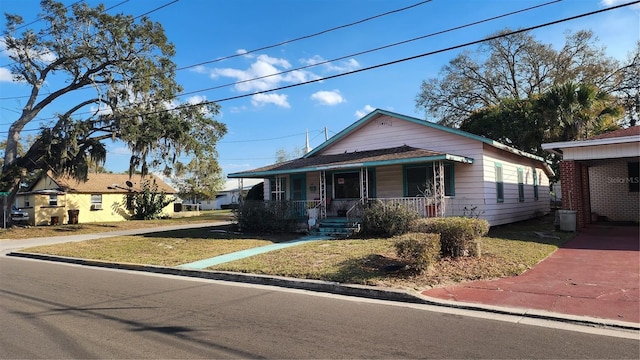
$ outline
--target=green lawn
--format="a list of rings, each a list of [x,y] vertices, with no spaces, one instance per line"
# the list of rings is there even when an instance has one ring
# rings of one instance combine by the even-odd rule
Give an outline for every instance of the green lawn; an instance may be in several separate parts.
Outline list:
[[[387,271],[387,266],[400,264],[400,260],[396,258],[392,239],[357,239],[318,241],[267,253],[216,266],[209,269],[323,280],[345,283],[363,284],[410,289],[419,289],[464,281],[495,278],[520,274],[545,258],[573,235],[569,233],[553,233],[560,239],[539,239],[533,231],[553,232],[553,220],[550,216],[526,222],[493,228],[482,241],[482,258],[441,259],[424,274],[416,274],[405,271]],[[24,251],[98,260],[166,266],[174,266],[245,249],[293,239],[299,235],[248,235],[221,231],[231,229],[226,227],[194,229],[162,232],[135,236],[115,237],[76,243],[71,243],[30,248]]]

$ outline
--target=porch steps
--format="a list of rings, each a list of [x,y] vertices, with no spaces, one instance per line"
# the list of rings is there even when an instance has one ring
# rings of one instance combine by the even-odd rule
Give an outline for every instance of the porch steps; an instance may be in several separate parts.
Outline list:
[[[326,236],[330,236],[336,238],[346,238],[350,236],[354,233],[360,231],[360,224],[352,219],[348,219],[343,217],[330,217],[318,221],[317,227],[311,232],[318,235]]]

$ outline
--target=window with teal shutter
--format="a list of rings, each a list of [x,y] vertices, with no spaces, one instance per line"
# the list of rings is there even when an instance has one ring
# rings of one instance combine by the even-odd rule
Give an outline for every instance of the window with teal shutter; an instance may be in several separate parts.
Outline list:
[[[524,202],[525,198],[524,193],[524,184],[523,169],[518,167],[517,171],[518,189],[518,196],[519,202]]]
[[[503,172],[502,165],[499,163],[495,163],[495,168],[496,188],[497,202],[499,203],[503,203],[504,201],[504,191]]]

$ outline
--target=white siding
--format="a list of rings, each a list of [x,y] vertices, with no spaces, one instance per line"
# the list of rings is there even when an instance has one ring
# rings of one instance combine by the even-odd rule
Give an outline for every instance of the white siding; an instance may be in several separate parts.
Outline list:
[[[485,204],[485,213],[483,217],[493,226],[529,219],[541,214],[550,213],[549,181],[539,162],[519,157],[503,151],[486,146],[483,158],[484,179],[483,185]],[[504,193],[504,202],[498,203],[497,197],[495,170],[496,163],[501,164],[503,171]],[[519,201],[517,170],[522,167],[524,178],[524,202]],[[534,186],[533,177],[534,169],[538,179],[538,200],[534,200]]]
[[[320,200],[320,172],[312,172],[306,174],[306,200]],[[312,184],[315,188],[315,191],[311,191]]]
[[[483,176],[482,165],[482,156],[478,156],[473,164],[466,164],[456,163],[454,166],[455,192],[455,196],[447,200],[446,206],[446,213],[450,216],[456,216],[469,215],[472,209],[475,214],[481,214],[486,212],[484,195],[479,184],[481,184]]]
[[[475,158],[481,156],[482,142],[461,136],[400,119],[386,116],[381,116],[371,120],[322,151],[321,154],[338,154],[346,152],[363,151],[396,147],[406,145],[418,148]]]
[[[640,148],[639,143],[624,143],[620,144],[609,144],[594,146],[588,146],[563,149],[563,160],[580,160],[603,159],[615,158],[632,157],[640,156]]]
[[[475,214],[484,212],[484,200],[483,193],[478,190],[478,184],[481,183],[482,175],[481,167],[476,164],[468,164],[454,163],[454,178],[455,182],[454,187],[455,195],[446,198],[446,214],[449,216],[456,216],[469,215],[472,208]],[[395,198],[404,196],[403,171],[403,166],[399,165],[395,165],[376,168],[376,198]]]
[[[403,197],[403,182],[402,165],[393,165],[395,166],[376,167],[376,197],[381,198],[386,198]]]
[[[418,148],[468,157],[474,159],[472,164],[454,163],[455,195],[446,199],[446,214],[450,216],[477,215],[488,220],[492,226],[528,219],[550,211],[549,182],[540,162],[497,149],[480,141],[401,119],[387,116],[379,116],[370,120],[319,152],[324,155],[389,148],[406,145]],[[403,165],[389,165],[375,168],[376,198],[395,198],[404,196],[403,173]],[[495,162],[500,162],[503,166],[505,198],[503,203],[496,203]],[[319,198],[319,172],[307,173],[307,200]],[[525,201],[520,203],[518,194],[517,167],[523,168]],[[538,188],[538,200],[534,200],[533,179],[534,168],[539,177]],[[265,179],[265,199],[269,199],[269,181]],[[312,184],[317,185],[317,191],[311,192],[308,187]],[[331,198],[332,190],[327,187],[327,196]],[[290,179],[287,179],[287,192],[289,192]]]

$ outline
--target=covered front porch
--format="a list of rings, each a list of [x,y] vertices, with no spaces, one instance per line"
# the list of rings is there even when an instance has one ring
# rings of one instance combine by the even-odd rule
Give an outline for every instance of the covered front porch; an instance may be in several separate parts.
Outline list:
[[[324,219],[328,217],[344,217],[350,219],[356,219],[360,217],[364,208],[371,202],[379,202],[388,206],[399,204],[415,212],[421,217],[441,217],[463,212],[465,206],[470,210],[473,205],[455,200],[455,171],[464,174],[474,160],[466,157],[403,146],[396,148],[339,154],[317,156],[309,158],[303,158],[259,169],[250,172],[231,174],[230,178],[255,178],[259,177],[264,179],[264,201],[289,202],[289,213],[294,217],[304,218],[308,216],[318,219]]]

